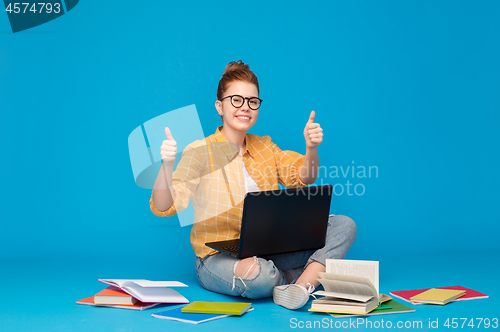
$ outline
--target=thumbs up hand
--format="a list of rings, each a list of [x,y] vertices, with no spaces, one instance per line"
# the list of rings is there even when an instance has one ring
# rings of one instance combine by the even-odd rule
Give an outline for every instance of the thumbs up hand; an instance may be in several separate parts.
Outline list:
[[[304,130],[304,135],[306,142],[306,147],[309,148],[315,148],[321,144],[323,140],[323,130],[320,126],[320,124],[316,123],[313,122],[315,117],[315,111],[312,111],[310,115],[309,119]]]
[[[177,144],[172,135],[169,128],[167,127],[165,128],[165,132],[167,139],[168,140],[164,140],[161,146],[161,156],[163,161],[166,166],[173,166],[177,152]]]

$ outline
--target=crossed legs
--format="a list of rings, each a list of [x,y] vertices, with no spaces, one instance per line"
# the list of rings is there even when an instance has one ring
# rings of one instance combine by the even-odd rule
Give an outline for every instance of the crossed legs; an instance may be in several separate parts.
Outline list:
[[[349,217],[331,215],[329,219],[325,248],[314,251],[308,251],[262,257],[251,257],[240,260],[223,254],[217,254],[208,256],[202,259],[196,256],[196,269],[199,280],[203,287],[209,290],[229,295],[246,297],[255,299],[260,298],[271,297],[275,286],[291,283],[291,275],[285,271],[306,266],[295,283],[305,285],[309,283],[315,287],[320,284],[317,280],[319,271],[325,271],[326,259],[331,258],[344,258],[356,237],[356,225]]]

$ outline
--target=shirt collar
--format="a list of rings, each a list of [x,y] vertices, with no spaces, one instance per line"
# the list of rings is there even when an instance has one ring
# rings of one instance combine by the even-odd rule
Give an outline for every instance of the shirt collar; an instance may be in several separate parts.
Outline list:
[[[246,144],[246,153],[247,153],[252,157],[255,153],[254,140],[252,139],[252,135],[246,134],[245,138]],[[227,142],[227,141],[224,137],[221,132],[223,126],[219,126],[216,130],[215,135],[214,134],[216,142]],[[234,151],[230,151],[233,150],[223,145],[222,147],[224,151],[227,155],[231,155],[233,158]],[[238,150],[237,153],[239,152]]]

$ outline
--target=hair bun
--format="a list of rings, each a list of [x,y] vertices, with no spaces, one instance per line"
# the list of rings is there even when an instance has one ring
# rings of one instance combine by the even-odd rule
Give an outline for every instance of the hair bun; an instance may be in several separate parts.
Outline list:
[[[241,81],[251,83],[255,85],[257,89],[257,92],[259,92],[259,87],[258,80],[254,73],[250,70],[249,65],[244,63],[240,60],[236,61],[232,61],[228,63],[223,73],[218,85],[217,92],[217,99],[220,100],[223,96],[224,92],[229,88],[230,83],[237,81]]]
[[[226,67],[222,75],[224,76],[225,75],[230,72],[241,70],[249,70],[249,65],[242,62],[242,60],[239,60],[235,61],[231,61]]]

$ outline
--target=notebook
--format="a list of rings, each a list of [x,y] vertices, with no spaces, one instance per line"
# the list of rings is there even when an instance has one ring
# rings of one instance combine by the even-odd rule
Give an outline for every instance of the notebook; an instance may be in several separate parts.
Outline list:
[[[247,311],[251,308],[251,303],[235,302],[222,302],[200,301],[194,301],[187,305],[180,310],[184,313],[197,313],[216,314],[237,315],[241,315]]]
[[[433,288],[411,297],[410,299],[412,302],[416,302],[432,304],[438,304],[443,305],[465,294],[465,291],[461,290],[443,289]]]
[[[164,311],[153,313],[152,316],[157,318],[164,319],[179,321],[188,323],[197,324],[217,319],[222,318],[230,316],[226,314],[214,314],[192,313],[184,313],[180,310],[184,307],[177,307],[175,308],[168,309]]]
[[[245,197],[242,217],[241,230],[239,239],[206,243],[205,245],[216,250],[241,259],[254,256],[262,257],[269,255],[300,251],[320,249],[324,247],[332,193],[332,185],[324,185],[299,188],[256,192],[249,192]]]
[[[185,313],[181,311],[184,306],[180,306],[182,307],[177,307],[169,309],[159,312],[153,313],[152,316],[157,318],[164,319],[179,321],[188,323],[197,324],[217,319],[231,316],[227,314],[218,314],[196,313]],[[251,311],[254,309],[250,308],[246,311]]]
[[[394,300],[390,300],[380,305],[381,306],[377,308],[365,315],[349,314],[330,313],[330,315],[336,318],[355,317],[360,317],[376,315],[394,314],[401,313],[406,313],[415,312],[415,309],[409,307],[405,305]]]

